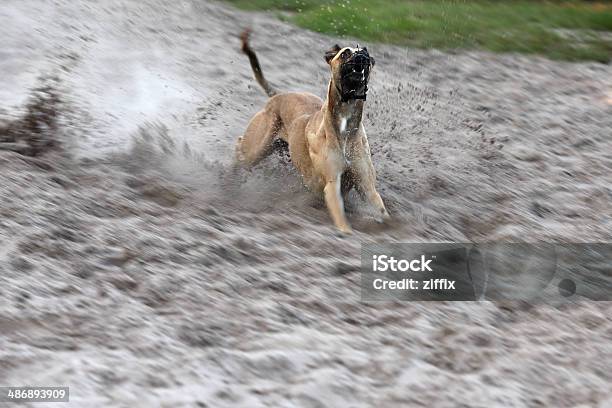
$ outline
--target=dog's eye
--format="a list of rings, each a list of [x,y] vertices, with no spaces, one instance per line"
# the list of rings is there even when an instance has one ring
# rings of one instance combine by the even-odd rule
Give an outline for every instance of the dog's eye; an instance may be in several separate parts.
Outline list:
[[[351,51],[349,49],[345,49],[347,50],[344,50],[340,56],[342,59],[346,59],[351,55]]]

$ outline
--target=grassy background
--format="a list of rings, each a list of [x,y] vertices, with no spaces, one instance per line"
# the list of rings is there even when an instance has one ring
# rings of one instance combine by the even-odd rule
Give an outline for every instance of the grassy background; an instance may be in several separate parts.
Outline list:
[[[226,0],[241,8],[253,10],[272,10],[285,11],[278,16],[302,27],[327,34],[346,35],[371,41],[385,42],[421,48],[456,49],[484,49],[496,52],[515,52],[540,54],[552,58],[572,61],[591,60],[606,62],[612,61],[612,2],[585,1],[463,0],[289,0]]]

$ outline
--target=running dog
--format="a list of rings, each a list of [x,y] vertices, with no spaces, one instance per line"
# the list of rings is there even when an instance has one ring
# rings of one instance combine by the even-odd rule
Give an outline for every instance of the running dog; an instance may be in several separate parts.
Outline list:
[[[354,187],[377,210],[377,220],[381,222],[390,217],[376,188],[376,178],[368,142],[362,120],[370,73],[376,63],[365,48],[334,46],[323,55],[330,68],[331,74],[325,101],[309,93],[276,93],[264,77],[256,55],[249,45],[249,30],[241,34],[242,50],[248,57],[256,80],[270,98],[263,109],[252,118],[243,136],[239,137],[236,149],[236,160],[238,164],[247,167],[253,166],[273,152],[274,141],[279,138],[288,144],[291,161],[300,172],[307,187],[316,193],[323,194],[332,220],[339,231],[349,235],[352,231],[344,211],[343,197]]]

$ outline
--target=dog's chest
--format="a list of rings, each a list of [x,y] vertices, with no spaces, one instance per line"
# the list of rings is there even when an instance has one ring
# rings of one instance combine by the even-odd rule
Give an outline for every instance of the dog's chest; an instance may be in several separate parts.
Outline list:
[[[341,134],[344,133],[345,133],[347,125],[348,120],[349,119],[345,117],[341,117],[340,120],[339,129]]]
[[[334,126],[338,144],[339,152],[345,164],[349,165],[354,154],[355,145],[361,125],[361,113],[363,105],[362,101],[348,101],[337,106],[334,112]]]
[[[339,115],[338,120],[337,126],[338,132],[338,141],[340,149],[341,154],[346,164],[350,164],[351,154],[351,148],[350,148],[352,136],[356,133],[357,129],[350,115]]]
[[[352,115],[339,115],[337,119],[337,125],[338,135],[342,138],[348,138],[356,133],[359,127],[359,124]]]
[[[362,103],[358,103],[355,101],[350,101],[340,105],[335,112],[336,116],[336,126],[339,133],[343,136],[347,136],[357,132],[361,121],[361,115]]]

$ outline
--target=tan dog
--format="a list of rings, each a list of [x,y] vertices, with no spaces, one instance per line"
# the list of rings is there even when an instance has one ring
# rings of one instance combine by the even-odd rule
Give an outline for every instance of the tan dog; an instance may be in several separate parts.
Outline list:
[[[305,183],[313,192],[323,194],[330,214],[336,227],[344,233],[351,233],[351,228],[345,216],[343,197],[354,187],[370,203],[377,209],[379,222],[389,217],[388,213],[375,185],[375,171],[372,164],[370,151],[362,120],[362,115],[367,89],[369,74],[374,64],[366,49],[335,46],[324,55],[331,69],[331,76],[325,101],[309,93],[275,93],[263,76],[257,57],[248,42],[249,32],[245,31],[241,36],[243,52],[248,56],[257,81],[270,97],[265,107],[252,118],[244,135],[239,138],[236,149],[237,163],[246,166],[253,166],[272,152],[274,139],[279,138],[288,143],[291,160],[302,175]]]

